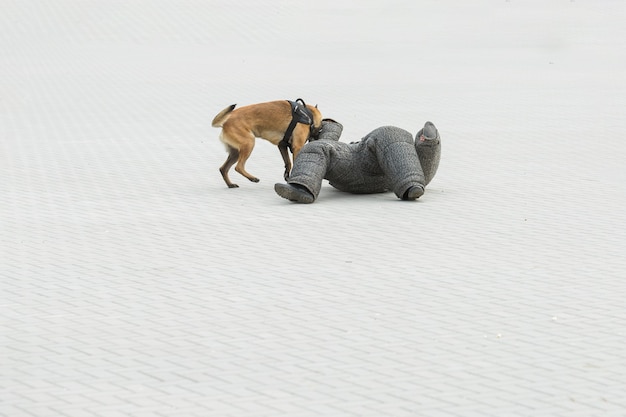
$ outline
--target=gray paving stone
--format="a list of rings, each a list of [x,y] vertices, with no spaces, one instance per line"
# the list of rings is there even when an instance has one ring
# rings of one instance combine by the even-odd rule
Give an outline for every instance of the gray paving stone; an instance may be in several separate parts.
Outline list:
[[[619,2],[453,2],[394,6],[371,1],[340,5],[329,0],[308,3],[156,1],[119,3],[69,0],[53,2],[7,0],[0,17],[0,417],[287,416],[623,416],[626,409],[624,243],[626,239],[624,146],[625,64],[619,55],[626,11]],[[227,190],[217,170],[226,156],[209,119],[224,106],[295,97],[318,103],[323,113],[344,123],[343,141],[356,140],[379,125],[394,124],[413,131],[428,118],[437,124],[445,141],[441,169],[421,199],[408,205],[389,194],[357,196],[340,193],[325,183],[317,203],[305,206],[292,204],[275,195],[272,184],[282,181],[282,163],[274,147],[259,139],[247,167],[262,179],[255,185],[232,173],[242,187]]]

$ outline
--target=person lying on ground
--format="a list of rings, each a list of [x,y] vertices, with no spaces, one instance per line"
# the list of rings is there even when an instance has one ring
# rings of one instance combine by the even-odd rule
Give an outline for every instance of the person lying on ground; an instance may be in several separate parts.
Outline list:
[[[368,134],[360,141],[349,143],[339,141],[343,128],[341,124],[331,119],[324,119],[317,140],[309,142],[304,146],[295,161],[287,183],[276,183],[274,189],[279,196],[298,203],[313,203],[319,196],[323,179],[328,180],[331,186],[341,191],[358,194],[378,193],[393,191],[400,200],[416,200],[424,194],[425,188],[433,178],[438,168],[441,154],[441,138],[435,125],[428,120],[418,132],[414,140],[411,133],[398,127],[390,126],[379,127]]]

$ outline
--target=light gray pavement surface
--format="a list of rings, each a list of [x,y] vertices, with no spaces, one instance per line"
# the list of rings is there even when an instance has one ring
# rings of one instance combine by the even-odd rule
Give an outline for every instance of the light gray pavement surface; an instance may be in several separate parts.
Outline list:
[[[625,7],[622,1],[335,1],[210,1],[0,0],[0,417],[218,416],[222,417],[395,416],[626,416],[626,168],[626,52]],[[428,119],[440,127],[444,153],[438,175],[418,202],[400,202],[391,194],[356,196],[334,191],[327,183],[315,205],[295,205],[277,196],[272,189],[284,171],[277,149],[259,139],[247,168],[262,180],[257,185],[232,172],[239,189],[226,189],[218,170],[226,155],[209,120],[225,106],[300,97],[345,125],[342,141],[357,140],[378,126],[392,124],[415,132]]]

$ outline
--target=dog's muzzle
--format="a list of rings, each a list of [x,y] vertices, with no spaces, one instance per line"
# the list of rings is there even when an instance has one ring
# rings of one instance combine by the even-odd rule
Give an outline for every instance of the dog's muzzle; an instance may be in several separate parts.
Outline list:
[[[311,141],[317,140],[319,139],[319,135],[321,131],[321,125],[320,127],[316,127],[312,125],[311,124],[310,131],[310,132],[308,140]]]
[[[332,119],[323,119],[322,122],[321,127],[317,130],[317,134],[315,140],[321,140],[321,139],[338,141],[341,135],[343,128],[341,124]]]

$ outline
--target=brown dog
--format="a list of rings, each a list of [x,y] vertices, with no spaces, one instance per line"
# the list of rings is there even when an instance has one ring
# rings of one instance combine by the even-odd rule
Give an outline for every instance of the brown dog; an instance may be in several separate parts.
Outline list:
[[[285,165],[284,178],[288,178],[292,165],[287,149],[291,149],[295,160],[302,147],[310,137],[316,137],[321,127],[322,115],[316,106],[307,105],[299,98],[294,102],[283,100],[274,101],[250,105],[235,109],[236,104],[229,106],[216,115],[212,122],[212,127],[221,127],[220,139],[226,146],[229,155],[220,169],[221,175],[229,188],[235,188],[239,186],[231,182],[228,175],[229,170],[236,161],[235,171],[254,182],[260,181],[245,170],[245,164],[255,146],[255,137],[263,138],[278,146]],[[286,132],[292,130],[291,136]]]

